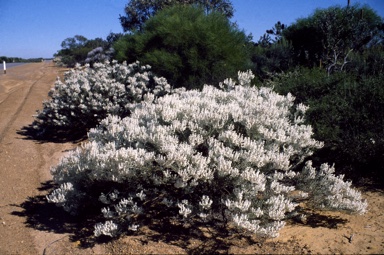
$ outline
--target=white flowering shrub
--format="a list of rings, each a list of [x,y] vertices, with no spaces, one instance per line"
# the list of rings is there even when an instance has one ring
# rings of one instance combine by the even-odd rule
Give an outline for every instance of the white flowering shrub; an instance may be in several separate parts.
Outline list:
[[[94,63],[92,69],[88,66],[77,66],[65,74],[64,82],[57,80],[54,86],[49,93],[50,100],[43,102],[43,109],[37,113],[33,127],[43,132],[47,129],[60,130],[76,130],[85,133],[87,129],[94,127],[104,118],[109,114],[121,116],[128,116],[130,104],[142,101],[144,95],[150,92],[156,96],[164,95],[170,91],[170,87],[165,78],[159,78],[153,75],[150,70],[150,65],[142,66],[137,62],[127,65],[126,63],[120,64],[115,61],[111,62],[107,61],[102,63]]]
[[[107,60],[109,60],[109,56],[104,53],[104,51],[103,47],[98,47],[88,52],[87,57],[85,61],[87,63],[100,62],[104,62]]]
[[[92,65],[97,62],[107,62],[105,61],[111,60],[110,59],[114,52],[114,50],[115,49],[111,48],[107,50],[104,50],[103,47],[98,47],[88,52],[87,57],[85,61],[85,63],[90,63],[88,64]]]
[[[228,78],[221,85],[222,90],[206,85],[202,91],[181,91],[154,100],[154,95],[148,94],[145,100],[132,107],[130,116],[125,118],[110,115],[96,128],[89,132],[89,142],[65,156],[57,166],[52,169],[54,180],[60,186],[46,197],[51,202],[56,203],[72,214],[98,207],[105,220],[95,225],[94,236],[107,235],[114,236],[124,232],[137,230],[146,214],[163,212],[169,219],[179,218],[183,222],[223,222],[255,234],[274,237],[284,225],[284,220],[296,211],[299,199],[308,199],[311,205],[326,209],[340,209],[364,214],[367,205],[359,193],[351,188],[350,184],[333,175],[333,169],[324,164],[319,172],[307,163],[302,171],[292,171],[314,150],[321,147],[321,143],[313,139],[311,127],[303,124],[306,106],[293,104],[294,97],[278,95],[269,88],[250,87],[252,72],[239,73],[238,83]]]

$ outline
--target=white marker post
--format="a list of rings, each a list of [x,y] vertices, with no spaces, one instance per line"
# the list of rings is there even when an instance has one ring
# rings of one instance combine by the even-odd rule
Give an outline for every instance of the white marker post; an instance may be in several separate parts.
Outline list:
[[[6,63],[7,62],[3,61],[3,66],[4,74],[6,74]]]

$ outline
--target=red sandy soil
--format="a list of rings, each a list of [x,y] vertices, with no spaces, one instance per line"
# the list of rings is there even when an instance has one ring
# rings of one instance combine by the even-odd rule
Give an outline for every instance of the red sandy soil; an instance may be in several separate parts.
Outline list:
[[[364,190],[363,195],[369,202],[369,211],[364,215],[350,215],[338,212],[307,211],[307,222],[288,222],[278,238],[265,240],[254,237],[247,237],[236,234],[225,234],[209,229],[205,226],[186,227],[166,225],[161,222],[141,228],[137,235],[123,237],[114,240],[96,239],[91,235],[94,222],[86,219],[73,218],[55,206],[46,202],[45,196],[52,188],[52,178],[50,174],[50,167],[55,165],[66,152],[79,145],[75,142],[54,141],[33,139],[25,130],[32,123],[35,112],[42,107],[42,101],[46,99],[48,91],[52,87],[57,76],[62,76],[65,69],[54,67],[51,62],[28,64],[7,69],[7,74],[0,73],[0,245],[0,254],[137,254],[222,253],[293,254],[328,254],[332,253],[349,254],[375,254],[384,253],[384,193],[379,190]]]

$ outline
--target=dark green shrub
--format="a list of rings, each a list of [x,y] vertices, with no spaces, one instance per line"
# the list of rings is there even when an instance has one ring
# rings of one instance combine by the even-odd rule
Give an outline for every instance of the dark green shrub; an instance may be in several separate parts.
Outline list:
[[[379,45],[365,49],[362,53],[352,53],[350,56],[350,62],[346,66],[346,71],[355,75],[367,76],[370,75],[379,75],[384,73],[384,45]]]
[[[317,154],[321,159],[336,163],[338,169],[348,174],[350,178],[370,177],[375,176],[376,180],[381,180],[376,176],[383,176],[384,170],[384,75],[368,76],[355,76],[345,73],[339,73],[328,76],[325,70],[301,68],[293,72],[276,77],[272,82],[277,92],[285,94],[289,92],[296,96],[296,101],[305,103],[310,106],[307,115],[307,121],[314,128],[315,138],[325,142],[325,147]]]
[[[278,73],[286,71],[293,67],[294,62],[293,59],[293,48],[290,42],[282,39],[280,41],[269,44],[265,44],[259,43],[253,47],[251,59],[253,64],[253,72],[262,80],[267,78],[270,73]]]
[[[116,57],[119,61],[128,60],[126,61],[138,60],[144,64],[149,64],[157,75],[165,77],[173,87],[200,88],[205,84],[216,84],[228,77],[234,77],[239,70],[246,70],[249,66],[248,37],[224,16],[218,12],[205,13],[203,9],[191,6],[175,6],[161,11],[146,22],[142,31],[127,35],[115,44]]]

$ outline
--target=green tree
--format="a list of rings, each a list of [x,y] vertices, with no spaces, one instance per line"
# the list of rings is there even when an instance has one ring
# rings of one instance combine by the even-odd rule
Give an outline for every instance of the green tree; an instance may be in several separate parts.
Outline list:
[[[359,5],[355,5],[345,7],[335,6],[325,9],[317,9],[310,17],[299,19],[294,24],[283,30],[283,36],[292,43],[300,64],[308,66],[324,66],[327,70],[328,74],[336,70],[343,70],[348,62],[350,54],[354,51],[358,52],[369,46],[380,41],[376,38],[382,35],[383,29],[383,21],[381,17],[376,14],[376,12],[367,6],[360,7]]]
[[[288,70],[293,67],[294,62],[293,59],[294,58],[293,53],[294,55],[292,44],[282,36],[283,31],[286,26],[279,21],[278,21],[272,29],[266,30],[266,33],[260,37],[259,41],[251,46],[251,58],[253,65],[252,70],[257,76],[261,81],[263,81],[268,78],[271,74],[283,72]]]
[[[58,51],[55,55],[55,57],[60,57],[63,64],[69,67],[73,67],[76,63],[82,63],[85,59],[87,55],[88,52],[86,48],[86,44],[89,40],[87,38],[81,35],[75,35],[74,37],[66,38],[61,44],[62,49]]]
[[[75,36],[70,38],[66,38],[61,44],[62,49],[68,49],[68,50],[81,47],[85,45],[88,40],[87,38],[81,35],[75,35]]]
[[[350,57],[350,62],[345,70],[349,73],[352,73],[357,76],[376,76],[384,73],[384,45],[376,45],[366,49],[361,53],[357,53],[353,52]]]
[[[234,12],[233,6],[229,0],[170,0],[166,1],[162,0],[130,0],[125,8],[125,15],[120,17],[120,21],[123,28],[125,32],[137,30],[141,30],[144,24],[150,17],[154,16],[157,12],[161,10],[178,4],[185,5],[199,5],[203,7],[207,13],[214,11],[218,11],[224,14],[226,17],[231,18]]]
[[[76,65],[76,63],[85,64],[89,52],[90,52],[94,49],[100,47],[104,50],[106,50],[112,46],[113,42],[119,38],[119,34],[111,34],[107,37],[107,41],[101,38],[97,38],[89,40],[85,37],[80,35],[76,35],[73,37],[65,39],[61,44],[62,49],[58,51],[55,55],[55,57],[60,57],[63,64],[69,67],[72,67]]]
[[[165,77],[173,87],[200,88],[206,83],[211,84],[217,84],[226,78],[235,76],[238,70],[244,70],[250,67],[250,63],[248,51],[249,38],[223,15],[217,12],[207,13],[201,8],[190,6],[175,6],[160,12],[146,22],[142,30],[125,36],[115,44],[116,56],[118,60],[131,62],[137,60],[144,64],[149,64],[157,75]]]
[[[284,39],[279,41],[268,45],[258,43],[254,45],[251,54],[251,58],[253,65],[252,70],[258,77],[262,81],[269,78],[271,74],[283,72],[287,71],[294,66],[293,55],[293,48],[290,42]]]

